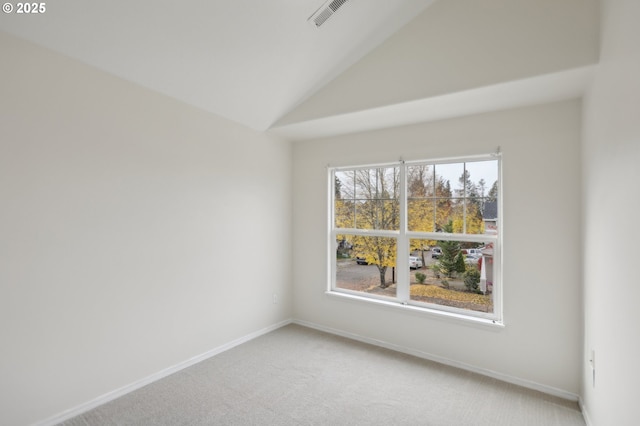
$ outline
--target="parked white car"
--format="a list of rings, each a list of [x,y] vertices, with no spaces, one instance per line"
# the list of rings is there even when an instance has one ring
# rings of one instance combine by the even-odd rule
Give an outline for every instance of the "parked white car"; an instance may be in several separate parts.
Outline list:
[[[421,268],[423,267],[423,263],[421,258],[416,256],[409,256],[409,265],[410,269],[416,269]]]
[[[467,254],[465,258],[465,263],[467,264],[474,265],[478,265],[479,261],[479,260],[481,257],[480,255],[472,254]]]
[[[471,255],[477,256],[478,257],[482,256],[481,248],[473,248],[471,249],[467,249],[465,250],[466,254]]]

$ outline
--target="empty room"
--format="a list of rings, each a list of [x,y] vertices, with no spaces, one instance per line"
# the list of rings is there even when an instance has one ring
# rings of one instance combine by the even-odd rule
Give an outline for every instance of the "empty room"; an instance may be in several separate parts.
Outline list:
[[[35,3],[4,2],[0,26],[0,425],[260,424],[553,425],[630,426],[638,424],[640,289],[634,278],[640,149],[640,0],[370,0],[104,1],[67,0]]]

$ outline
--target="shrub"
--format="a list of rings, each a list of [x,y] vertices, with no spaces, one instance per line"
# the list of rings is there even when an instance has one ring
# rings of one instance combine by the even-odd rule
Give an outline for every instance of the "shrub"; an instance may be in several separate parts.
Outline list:
[[[438,263],[434,263],[431,267],[431,268],[433,271],[436,278],[440,278],[441,274],[441,270],[439,265]]]
[[[464,272],[463,277],[464,282],[465,286],[469,291],[480,294],[482,293],[479,288],[480,278],[480,271],[474,267],[470,267]]]
[[[415,277],[419,284],[424,284],[425,278],[426,280],[426,276],[425,274],[420,272],[416,272]]]
[[[338,249],[336,253],[337,258],[349,258],[350,256],[348,250],[344,249]]]

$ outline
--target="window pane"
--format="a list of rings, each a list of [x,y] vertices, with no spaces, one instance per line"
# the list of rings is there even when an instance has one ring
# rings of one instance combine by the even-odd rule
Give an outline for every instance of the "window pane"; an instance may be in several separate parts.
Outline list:
[[[466,226],[466,234],[481,234],[485,233],[485,228],[481,210],[481,199],[476,198],[474,199],[466,199],[466,210],[465,214]]]
[[[498,164],[498,160],[489,160],[487,161],[469,162],[465,164],[466,176],[466,199],[467,207],[466,221],[467,233],[472,234],[478,234],[485,233],[488,225],[493,225],[494,230],[497,218],[497,194]]]
[[[381,168],[354,170],[355,194],[355,228],[362,229],[399,230],[399,168]]]
[[[335,199],[335,228],[355,228],[355,214],[354,203],[350,200]]]
[[[451,207],[451,200],[438,198],[435,202],[436,207],[435,218],[435,232],[443,232],[444,225],[448,222],[449,214]]]
[[[355,213],[356,219],[356,228],[361,229],[396,230],[399,228],[399,200],[372,200],[370,201],[359,201],[356,205],[356,209]]]
[[[455,233],[464,233],[464,216],[465,212],[464,207],[464,199],[460,198],[451,198],[447,199],[436,199],[436,232]]]
[[[409,199],[407,211],[408,219],[408,228],[410,231],[431,232],[435,232],[435,207],[433,198],[421,198],[417,199]]]
[[[335,184],[334,188],[335,192],[335,198],[338,199],[349,200],[353,200],[355,196],[354,185],[354,171],[336,171],[335,176]]]
[[[464,172],[464,163],[451,163],[449,164],[435,164],[435,175],[436,183],[435,181],[436,195],[442,197],[461,196],[463,195],[455,190],[460,186],[459,182]]]
[[[349,251],[349,258],[341,257],[337,258],[336,288],[344,289],[371,294],[395,297],[396,293],[396,273],[395,268],[397,252],[397,246],[396,239],[387,237],[352,236],[348,238],[354,243]]]
[[[486,232],[485,207],[491,217],[493,228],[495,228],[497,216],[497,192],[498,161],[493,160],[473,162],[442,164],[434,165],[435,171],[434,189],[437,197],[435,201],[436,210],[435,217],[435,230],[443,232],[477,234],[482,234]],[[415,226],[419,219],[411,216],[411,210],[409,210],[409,222],[411,226]],[[419,184],[414,184],[415,188],[420,189]]]
[[[435,192],[434,183],[435,181],[433,171],[435,166],[429,165],[418,165],[416,166],[411,166],[407,167],[407,193],[409,198],[420,198],[433,197]]]
[[[484,228],[484,233],[493,235],[497,234],[497,227],[498,215],[497,200],[490,198],[483,198],[482,201],[482,212]]]
[[[355,227],[355,207],[354,198],[355,194],[354,185],[354,171],[336,171],[334,183],[334,226],[337,228],[351,228]]]
[[[468,310],[493,313],[493,245],[466,241],[431,241],[413,238],[410,242],[410,255],[421,260],[422,266],[410,271],[410,301],[453,307]]]
[[[356,198],[361,199],[386,199],[397,198],[397,193],[399,189],[399,171],[397,167],[386,168],[382,167],[380,168],[355,170],[355,180]]]
[[[486,197],[491,189],[492,185],[498,180],[498,160],[490,160],[488,161],[468,162],[465,166],[468,178],[467,193],[467,197],[475,198],[482,197]]]

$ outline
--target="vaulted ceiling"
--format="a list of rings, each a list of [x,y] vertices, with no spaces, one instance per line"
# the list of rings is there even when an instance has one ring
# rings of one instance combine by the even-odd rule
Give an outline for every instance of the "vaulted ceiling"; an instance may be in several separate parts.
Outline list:
[[[46,12],[37,14],[3,13],[0,17],[0,30],[27,40],[137,84],[260,131],[268,130],[286,139],[299,140],[457,116],[581,96],[597,61],[597,0],[335,0],[199,0],[179,1],[157,0],[114,0],[108,1],[67,0],[46,3]],[[319,8],[344,3],[320,28],[307,21]]]
[[[111,0],[107,1],[65,0],[46,3],[46,12],[38,14],[3,13],[0,17],[0,29],[76,59],[110,73],[258,130],[265,130],[296,105],[384,40],[427,7],[434,0],[349,0],[319,28],[306,21],[327,0],[241,0],[223,1]]]

